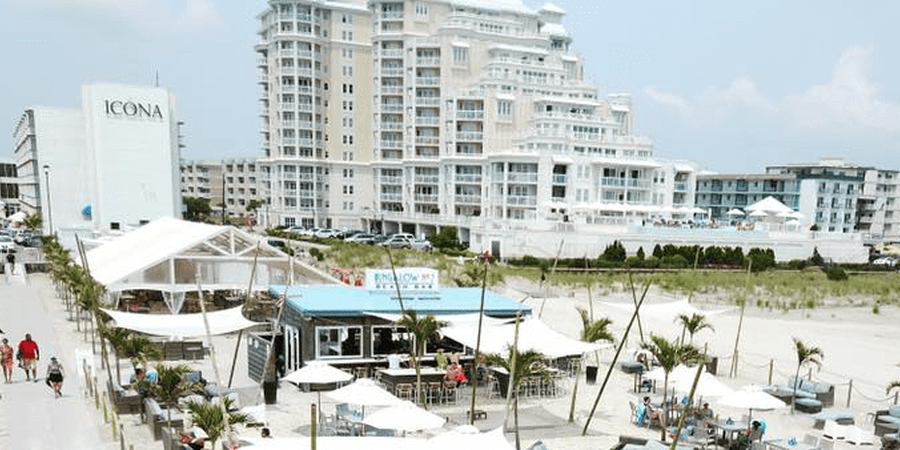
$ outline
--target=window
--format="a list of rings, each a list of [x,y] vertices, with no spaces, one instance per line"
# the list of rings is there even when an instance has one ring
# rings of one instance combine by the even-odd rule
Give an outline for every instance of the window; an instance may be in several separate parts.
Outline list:
[[[342,92],[345,94],[353,94],[353,84],[344,83],[343,85],[342,83]]]
[[[353,39],[353,35],[352,31],[345,30],[341,32],[342,40],[347,41],[352,41]]]
[[[316,327],[316,333],[317,337],[316,342],[316,355],[321,358],[334,357],[362,357],[362,327],[358,326],[336,326],[334,327]]]
[[[511,116],[512,110],[512,102],[508,100],[497,100],[497,113],[499,117],[507,117]]]
[[[428,5],[422,2],[417,2],[415,5],[415,13],[417,17],[417,19],[420,19],[427,18],[428,14]]]
[[[468,48],[460,46],[454,46],[453,49],[454,64],[468,64]]]
[[[342,75],[348,77],[353,76],[353,67],[349,65],[345,65],[343,66],[342,67]]]
[[[342,23],[348,24],[352,24],[352,15],[344,14],[342,14]]]

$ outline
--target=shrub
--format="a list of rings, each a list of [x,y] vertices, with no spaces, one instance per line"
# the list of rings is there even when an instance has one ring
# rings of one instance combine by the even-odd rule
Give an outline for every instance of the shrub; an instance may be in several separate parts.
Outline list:
[[[625,259],[624,266],[627,267],[642,267],[644,262],[642,259],[637,256],[632,256]]]
[[[656,244],[653,250],[652,256],[658,259],[660,259],[664,256],[662,248],[659,244]]]
[[[661,262],[661,265],[665,267],[676,268],[685,268],[689,265],[688,261],[684,256],[676,254],[676,255],[664,257]]]
[[[639,260],[643,261],[645,258],[645,254],[643,248],[644,247],[639,247],[635,255]]]
[[[523,266],[534,267],[538,267],[540,264],[541,260],[536,257],[529,255],[524,255],[521,259],[521,263]]]
[[[444,226],[439,232],[434,234],[429,238],[431,242],[437,249],[464,250],[465,246],[458,240],[458,231],[456,227],[448,226]]]
[[[826,276],[828,280],[835,281],[841,281],[845,280],[849,278],[845,271],[839,266],[832,266],[825,269],[824,270]]]
[[[790,270],[803,270],[807,265],[808,261],[804,260],[799,260],[795,259],[790,261],[787,264],[787,268]]]
[[[623,245],[618,241],[613,241],[605,250],[601,257],[602,260],[609,261],[624,262],[626,258],[626,252]]]
[[[308,251],[311,257],[313,257],[318,261],[320,262],[324,260],[324,256],[325,256],[319,249],[315,247],[311,247]]]

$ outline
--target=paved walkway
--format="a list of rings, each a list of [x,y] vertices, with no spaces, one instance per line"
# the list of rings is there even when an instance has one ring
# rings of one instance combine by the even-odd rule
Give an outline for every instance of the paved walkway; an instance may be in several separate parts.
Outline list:
[[[62,302],[55,297],[54,289],[47,276],[4,275],[0,280],[0,327],[14,347],[28,332],[40,346],[39,383],[26,382],[24,372],[16,367],[13,384],[0,384],[0,449],[32,450],[57,449],[79,450],[86,449],[116,449],[119,445],[113,441],[109,426],[103,424],[102,413],[95,409],[92,399],[85,397],[84,390],[76,372],[75,363],[76,349],[90,349],[91,343],[75,330],[75,323],[69,320]],[[44,382],[47,360],[54,355],[64,364],[67,375],[62,398],[56,399]],[[21,274],[22,264],[17,264],[17,271]]]

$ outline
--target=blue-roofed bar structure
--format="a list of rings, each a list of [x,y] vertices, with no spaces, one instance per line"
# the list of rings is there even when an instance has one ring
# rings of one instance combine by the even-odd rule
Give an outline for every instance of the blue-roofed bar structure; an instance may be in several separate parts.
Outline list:
[[[482,289],[441,287],[437,284],[438,273],[435,269],[415,268],[397,268],[403,308],[390,270],[368,270],[364,287],[352,287],[340,285],[288,286],[271,286],[268,291],[273,298],[285,299],[284,311],[280,329],[283,334],[284,371],[289,372],[302,366],[306,360],[325,360],[336,366],[371,367],[385,364],[387,355],[392,353],[409,354],[413,340],[403,328],[395,325],[394,320],[405,311],[415,311],[421,316],[433,313],[437,318],[479,313]],[[520,313],[524,316],[532,314],[529,306],[486,290],[484,298],[484,314],[496,318],[511,318]],[[425,356],[434,354],[440,346],[449,351],[464,351],[463,345],[438,335],[426,343]],[[280,353],[281,343],[276,343],[276,353]]]

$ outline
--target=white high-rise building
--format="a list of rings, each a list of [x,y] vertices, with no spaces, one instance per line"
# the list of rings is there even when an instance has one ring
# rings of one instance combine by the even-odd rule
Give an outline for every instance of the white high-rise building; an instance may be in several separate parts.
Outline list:
[[[430,235],[445,225],[459,227],[460,239],[476,249],[494,248],[498,253],[515,229],[567,229],[576,224],[616,224],[638,220],[655,211],[689,211],[694,202],[694,165],[654,160],[650,139],[635,135],[631,99],[625,94],[598,95],[598,88],[584,81],[582,62],[561,22],[565,12],[549,2],[536,11],[516,0],[360,1],[272,0],[260,16],[259,79],[261,86],[262,142],[269,170],[268,195],[273,219],[280,224],[374,229]]]
[[[17,168],[20,209],[28,213],[41,212],[44,233],[104,232],[139,225],[160,217],[181,217],[181,196],[179,186],[179,141],[174,94],[165,88],[108,84],[95,84],[82,87],[82,103],[80,107],[37,107],[26,109],[14,132],[14,156]]]

